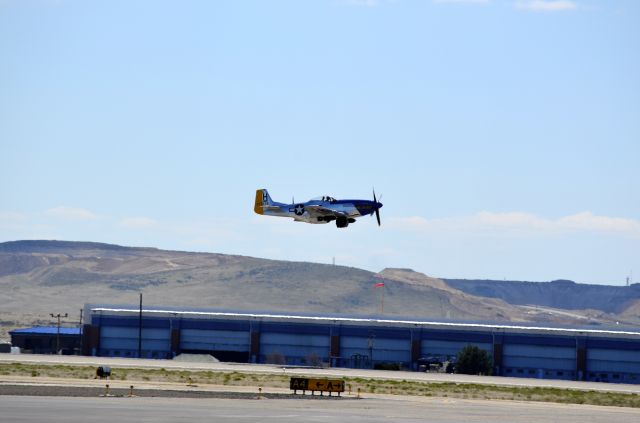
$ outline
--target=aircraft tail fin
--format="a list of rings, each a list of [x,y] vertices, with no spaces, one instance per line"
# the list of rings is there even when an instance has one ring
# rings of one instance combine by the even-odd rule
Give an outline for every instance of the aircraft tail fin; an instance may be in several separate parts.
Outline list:
[[[267,189],[257,189],[256,192],[254,207],[254,212],[258,214],[264,214],[264,208],[274,207],[274,203],[269,194]]]

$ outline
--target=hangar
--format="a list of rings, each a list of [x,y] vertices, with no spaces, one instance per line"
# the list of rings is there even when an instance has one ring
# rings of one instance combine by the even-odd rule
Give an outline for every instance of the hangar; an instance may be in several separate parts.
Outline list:
[[[193,311],[182,309],[138,309],[134,307],[92,306],[87,304],[86,310],[91,322],[83,327],[83,354],[88,355],[126,357],[171,358],[180,353],[208,353],[223,361],[296,365],[324,365],[334,367],[372,367],[376,365],[394,363],[403,368],[417,370],[420,358],[431,355],[455,356],[460,349],[471,343],[491,353],[494,361],[494,375],[554,379],[640,383],[640,332],[586,328],[562,328],[490,324],[327,316],[283,315],[239,312]]]
[[[32,328],[16,329],[9,331],[11,338],[11,346],[18,347],[24,352],[31,352],[37,354],[54,354],[58,351],[62,354],[78,354],[81,344],[81,331],[79,327],[30,327]]]

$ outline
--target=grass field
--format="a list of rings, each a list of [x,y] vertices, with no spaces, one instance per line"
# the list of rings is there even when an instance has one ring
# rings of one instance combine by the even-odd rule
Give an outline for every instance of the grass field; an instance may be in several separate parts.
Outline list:
[[[463,399],[508,400],[566,403],[640,408],[640,395],[636,394],[615,393],[540,387],[512,387],[456,383],[432,383],[412,381],[386,380],[344,377],[346,390],[354,394],[359,390],[364,393],[459,398]],[[233,372],[192,371],[156,369],[112,368],[111,380],[122,381],[168,382],[189,385],[213,385],[288,388],[290,376],[255,373]],[[95,366],[84,366],[8,363],[0,365],[0,376],[7,375],[29,378],[38,377],[66,378],[72,380],[86,380],[95,378]]]

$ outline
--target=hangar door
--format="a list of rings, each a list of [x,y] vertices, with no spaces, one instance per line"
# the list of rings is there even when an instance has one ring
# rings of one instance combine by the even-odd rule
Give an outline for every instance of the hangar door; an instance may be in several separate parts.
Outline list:
[[[451,341],[445,340],[423,339],[421,343],[421,353],[423,357],[428,356],[452,357],[457,355],[459,351],[468,345],[473,345],[490,353],[491,355],[493,352],[493,347],[491,343],[480,343],[464,341]]]
[[[388,362],[391,363],[404,363],[406,366],[411,360],[411,343],[409,339],[394,339],[378,337],[368,337],[342,336],[340,340],[341,352],[341,356],[350,367],[367,367],[372,363]]]
[[[139,333],[139,329],[135,327],[107,326],[102,326],[100,330],[100,356],[106,356],[129,357],[137,357],[138,353]],[[169,329],[157,328],[143,328],[142,333],[142,357],[147,358],[168,358],[170,350],[170,333]]]
[[[221,361],[244,362],[248,361],[250,346],[250,335],[248,331],[213,330],[191,329],[182,329],[180,335],[180,350],[184,353],[209,354]]]
[[[276,362],[277,359],[282,359],[289,364],[306,364],[313,359],[320,359],[324,362],[329,362],[330,337],[326,335],[298,334],[293,333],[262,332],[260,350],[262,359],[267,362]]]
[[[572,347],[565,347],[538,345],[516,344],[504,344],[503,349],[503,366],[506,376],[532,377],[541,378],[566,379],[571,380],[575,378],[576,360],[576,350]]]
[[[588,380],[596,381],[615,382],[638,383],[640,380],[640,355],[639,351],[629,350],[587,348],[587,366]]]

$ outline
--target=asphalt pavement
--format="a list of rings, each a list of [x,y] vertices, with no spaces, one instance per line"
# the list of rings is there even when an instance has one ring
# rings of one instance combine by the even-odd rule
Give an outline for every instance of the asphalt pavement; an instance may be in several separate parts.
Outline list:
[[[383,422],[413,423],[418,422],[441,423],[521,423],[544,422],[571,423],[600,422],[633,423],[640,421],[640,409],[505,401],[485,401],[426,398],[400,399],[366,399],[354,401],[330,401],[283,399],[248,400],[244,399],[138,398],[79,398],[55,397],[0,396],[0,421],[7,422],[33,423],[37,422],[58,423],[81,423],[89,422],[108,423],[215,422],[247,423],[293,421],[297,423],[316,422],[348,423]]]

